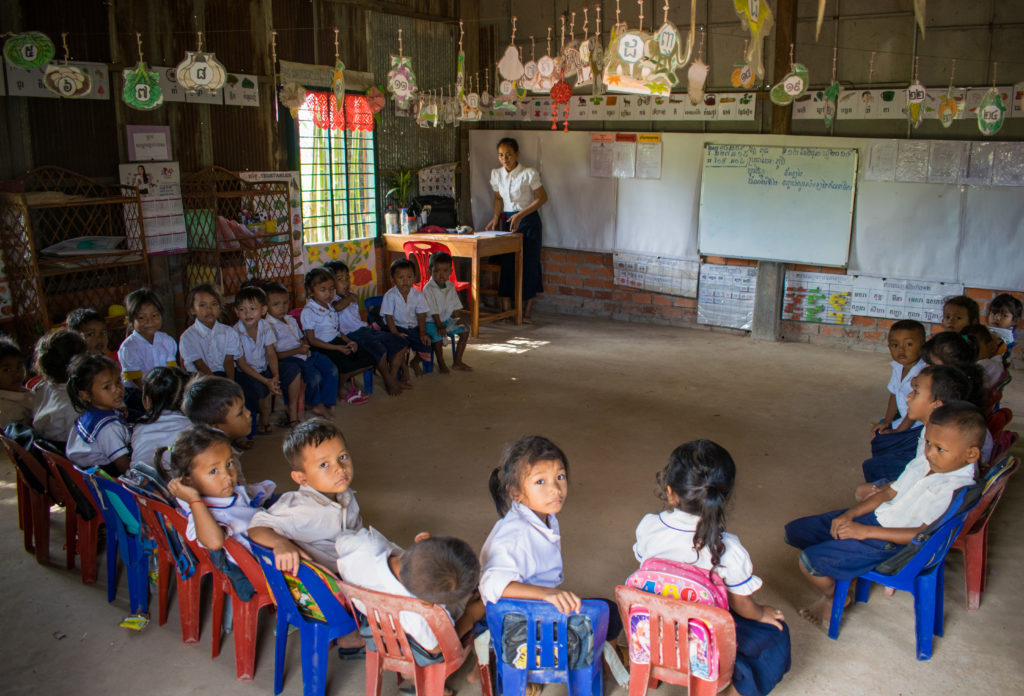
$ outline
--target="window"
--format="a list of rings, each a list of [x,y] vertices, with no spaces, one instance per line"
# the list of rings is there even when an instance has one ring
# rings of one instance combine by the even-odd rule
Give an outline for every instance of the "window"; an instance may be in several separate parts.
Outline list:
[[[376,184],[373,119],[364,95],[346,95],[344,113],[336,109],[333,94],[326,92],[311,92],[298,112],[299,154],[304,242],[308,244],[324,243],[377,236]]]

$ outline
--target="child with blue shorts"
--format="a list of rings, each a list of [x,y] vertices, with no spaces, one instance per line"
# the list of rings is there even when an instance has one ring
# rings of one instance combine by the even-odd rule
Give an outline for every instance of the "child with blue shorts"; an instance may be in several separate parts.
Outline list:
[[[411,365],[414,372],[418,375],[422,374],[421,364],[423,360],[429,360],[431,351],[430,340],[426,330],[426,320],[429,309],[421,291],[415,288],[415,266],[407,259],[400,259],[393,262],[390,267],[390,275],[394,286],[384,295],[380,312],[385,318],[389,332],[406,340],[414,353]],[[407,371],[403,381],[408,387],[409,381]]]
[[[458,336],[452,368],[467,371],[472,369],[462,360],[468,337],[468,330],[455,315],[461,312],[463,308],[454,285],[449,280],[452,268],[452,257],[448,252],[438,251],[429,258],[431,277],[423,287],[423,294],[429,308],[426,328],[434,353],[435,361],[441,373],[448,374],[449,370],[444,359],[444,338]]]
[[[852,508],[801,518],[788,523],[785,528],[785,542],[801,550],[799,558],[801,571],[820,593],[820,598],[799,612],[802,617],[818,625],[828,626],[836,581],[859,577],[895,554],[925,527],[943,515],[958,489],[975,484],[976,468],[986,429],[985,419],[975,405],[954,400],[934,410],[927,425],[925,455],[911,461],[899,478]]]

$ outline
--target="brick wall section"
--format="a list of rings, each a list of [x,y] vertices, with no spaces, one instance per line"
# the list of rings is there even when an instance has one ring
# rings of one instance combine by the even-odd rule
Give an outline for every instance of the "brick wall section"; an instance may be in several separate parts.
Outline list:
[[[545,291],[537,300],[537,309],[569,314],[605,317],[622,320],[693,328],[710,329],[742,334],[747,332],[698,324],[696,316],[696,299],[664,295],[615,286],[612,254],[545,247],[542,251],[543,282]],[[782,321],[781,328],[784,340],[819,344],[848,349],[887,351],[886,338],[893,320],[854,316],[850,325],[831,325],[794,321]],[[983,324],[987,316],[988,304],[999,292],[985,289],[967,288],[967,295],[979,302]],[[706,257],[705,262],[728,265],[755,266],[756,261]],[[843,270],[827,267],[791,265],[792,270],[842,274]],[[1019,351],[1014,361],[1015,367],[1024,367]],[[938,324],[927,328],[931,332],[942,330]],[[1015,296],[1024,301],[1024,293],[1014,291]]]

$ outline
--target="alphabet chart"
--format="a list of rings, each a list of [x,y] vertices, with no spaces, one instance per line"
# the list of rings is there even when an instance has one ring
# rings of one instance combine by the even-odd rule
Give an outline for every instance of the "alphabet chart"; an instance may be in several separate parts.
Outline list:
[[[699,276],[697,317],[698,323],[748,330],[752,328],[757,269],[753,266],[732,266],[713,264],[701,264]]]
[[[686,297],[695,297],[697,293],[697,286],[699,262],[666,257],[616,252],[613,255],[615,285],[663,294]]]

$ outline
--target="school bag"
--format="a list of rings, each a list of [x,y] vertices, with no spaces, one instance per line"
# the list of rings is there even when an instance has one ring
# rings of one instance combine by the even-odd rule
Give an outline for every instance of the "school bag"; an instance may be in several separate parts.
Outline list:
[[[728,596],[723,579],[716,574],[693,565],[657,558],[649,558],[642,563],[641,567],[627,578],[626,585],[653,594],[728,609]],[[689,653],[689,670],[692,675],[703,680],[718,681],[719,654],[714,634],[706,623],[698,619],[690,619],[689,624],[688,639]],[[650,664],[650,614],[647,608],[639,605],[631,608],[628,618],[630,661],[640,664]]]

